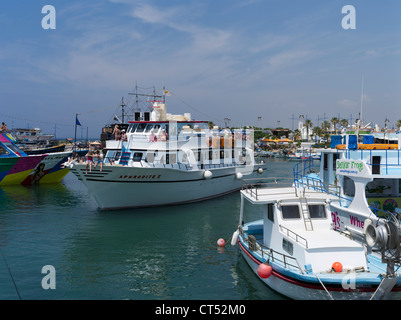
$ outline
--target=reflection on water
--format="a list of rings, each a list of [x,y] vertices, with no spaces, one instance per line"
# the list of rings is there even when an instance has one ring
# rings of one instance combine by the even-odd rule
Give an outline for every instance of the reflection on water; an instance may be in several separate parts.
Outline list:
[[[212,299],[283,299],[279,295],[268,289],[253,273],[239,254],[238,248],[230,245],[231,235],[237,227],[240,201],[239,193],[235,193],[215,199],[186,205],[115,211],[99,211],[84,185],[69,173],[61,183],[35,186],[12,186],[0,188],[0,242],[23,299]],[[41,286],[41,268],[48,264],[53,265],[57,273],[57,290],[43,290]],[[5,289],[0,291],[0,299],[17,299],[16,295],[4,264],[0,264],[0,281]],[[272,176],[277,176],[290,171],[293,166],[282,162],[271,162],[269,169]],[[253,209],[245,218],[260,218],[261,211]],[[216,241],[223,237],[226,242],[225,248],[218,248]]]

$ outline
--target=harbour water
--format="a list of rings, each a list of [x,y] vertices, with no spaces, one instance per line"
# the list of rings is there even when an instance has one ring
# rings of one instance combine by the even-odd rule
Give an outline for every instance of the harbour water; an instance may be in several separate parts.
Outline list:
[[[230,246],[230,239],[238,223],[240,201],[239,192],[203,202],[176,206],[114,211],[100,211],[83,184],[70,172],[59,184],[32,186],[13,186],[0,188],[0,246],[5,259],[0,256],[0,299],[59,300],[69,299],[80,300],[105,299],[114,300],[281,300],[286,298],[266,287],[252,272],[239,253],[238,248]],[[295,163],[282,160],[267,159],[269,176],[292,176],[292,169]],[[41,285],[44,278],[55,284],[55,288],[46,289]],[[224,248],[219,248],[216,243],[219,238],[224,238],[227,244]],[[42,272],[42,267],[51,265],[56,273]],[[252,212],[255,217],[261,212]],[[48,275],[55,276],[49,280]]]

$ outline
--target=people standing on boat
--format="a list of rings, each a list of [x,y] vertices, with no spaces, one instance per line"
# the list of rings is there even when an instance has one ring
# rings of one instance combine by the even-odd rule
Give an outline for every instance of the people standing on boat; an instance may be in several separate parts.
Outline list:
[[[87,175],[88,165],[91,173],[91,171],[93,160],[93,154],[92,150],[89,150],[87,154],[86,155],[86,173]]]
[[[95,169],[98,164],[100,165],[100,171],[102,171],[103,163],[103,153],[101,151],[97,150],[96,153],[96,160],[94,166]]]
[[[117,141],[121,139],[121,131],[118,125],[116,124],[114,128],[113,133],[115,137],[116,142]]]
[[[167,141],[167,134],[165,130],[166,129],[162,129],[159,135],[159,140],[162,141]]]
[[[2,124],[0,128],[1,133],[6,132],[8,131],[7,124],[6,126],[5,122],[2,122]]]
[[[154,135],[154,130],[152,129],[151,128],[149,138],[149,142],[156,142],[157,140],[157,138],[155,134]]]
[[[124,129],[120,132],[122,132],[121,136],[121,140],[123,141],[127,141],[127,137],[126,132]]]

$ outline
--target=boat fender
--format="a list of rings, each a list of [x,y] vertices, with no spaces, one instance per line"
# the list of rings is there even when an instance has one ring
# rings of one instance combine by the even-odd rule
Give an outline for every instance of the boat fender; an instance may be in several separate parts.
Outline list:
[[[218,239],[217,244],[219,247],[224,247],[225,245],[225,240],[223,238],[219,238],[221,239]]]
[[[238,172],[237,174],[236,172],[236,178],[238,179],[242,179],[243,176],[242,173]]]
[[[342,271],[343,267],[341,263],[339,262],[334,262],[332,265],[332,271],[336,272],[337,273]]]
[[[212,176],[212,172],[208,170],[206,170],[203,175],[204,178],[206,179],[210,179]]]
[[[262,168],[258,168],[258,173],[261,174],[263,173],[263,169]]]
[[[374,223],[373,222],[372,220],[368,218],[369,219],[365,219],[364,224],[363,230],[363,234],[366,235],[366,231],[368,226]]]
[[[257,271],[258,275],[263,279],[266,279],[270,277],[272,273],[272,268],[271,266],[264,263],[261,263],[258,268]]]
[[[231,243],[232,246],[235,246],[237,243],[239,235],[239,230],[237,229],[233,234],[232,236]]]

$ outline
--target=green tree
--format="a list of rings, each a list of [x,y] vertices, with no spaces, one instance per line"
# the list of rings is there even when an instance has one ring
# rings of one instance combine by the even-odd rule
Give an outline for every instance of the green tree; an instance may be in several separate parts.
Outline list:
[[[340,120],[340,124],[343,128],[347,128],[349,124],[348,120],[346,119],[342,119]]]
[[[330,121],[333,125],[335,132],[336,135],[337,133],[337,124],[339,123],[339,119],[337,117],[333,117]]]
[[[309,130],[313,125],[312,121],[308,119],[305,121],[305,125],[307,130],[307,141],[309,141]]]

